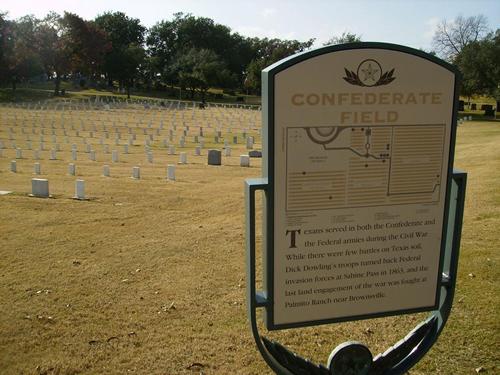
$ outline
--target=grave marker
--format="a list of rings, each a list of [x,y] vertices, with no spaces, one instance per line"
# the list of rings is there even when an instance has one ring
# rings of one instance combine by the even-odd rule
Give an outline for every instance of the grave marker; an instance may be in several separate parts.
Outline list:
[[[75,182],[75,194],[73,198],[79,200],[85,200],[85,181],[80,179],[77,179]]]
[[[140,179],[140,167],[138,166],[134,166],[133,169],[132,174],[132,178],[135,179]]]
[[[32,181],[32,193],[30,196],[42,198],[48,198],[50,197],[49,192],[49,187],[48,180],[46,179],[33,178],[31,181]]]
[[[240,166],[243,167],[249,167],[250,165],[250,160],[249,155],[240,155]]]
[[[167,164],[167,179],[173,181],[177,180],[176,179],[175,174],[175,165],[173,165],[169,164],[168,166]]]
[[[221,164],[221,151],[219,150],[212,149],[208,150],[208,165],[215,165],[220,166]]]

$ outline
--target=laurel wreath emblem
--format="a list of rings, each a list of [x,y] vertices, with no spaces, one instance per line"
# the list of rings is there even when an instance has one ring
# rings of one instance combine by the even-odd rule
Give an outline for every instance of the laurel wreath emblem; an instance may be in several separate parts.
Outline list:
[[[392,82],[397,77],[393,77],[394,72],[394,68],[391,70],[386,72],[381,75],[377,82],[372,85],[367,85],[362,82],[359,77],[354,71],[350,71],[346,68],[344,68],[346,76],[347,77],[343,77],[344,80],[351,84],[364,87],[370,87],[386,85]]]

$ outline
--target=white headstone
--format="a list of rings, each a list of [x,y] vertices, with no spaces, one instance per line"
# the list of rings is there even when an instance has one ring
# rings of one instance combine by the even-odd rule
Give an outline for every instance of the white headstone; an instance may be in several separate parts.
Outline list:
[[[240,155],[240,166],[243,167],[249,167],[250,165],[250,159],[249,155]]]
[[[37,163],[34,163],[34,174],[39,175],[41,174],[41,166],[39,162],[35,162]]]
[[[47,179],[43,179],[33,178],[32,181],[32,196],[36,197],[47,198],[49,197],[49,188],[48,181]]]
[[[128,144],[124,144],[123,146],[123,150],[124,154],[128,154],[129,152],[128,146],[129,146]]]
[[[89,154],[89,156],[90,160],[95,161],[96,161],[96,154],[94,150],[91,150]]]
[[[118,162],[118,151],[114,150],[112,152],[112,162]]]
[[[17,162],[14,160],[12,160],[10,164],[10,168],[11,172],[16,173],[17,173]]]
[[[173,165],[169,164],[168,166],[167,164],[167,179],[173,181],[175,181],[175,165]]]
[[[104,165],[103,168],[103,176],[108,177],[110,176],[110,169],[109,165]]]
[[[75,149],[74,148],[71,152],[71,159],[74,161],[78,160],[77,159],[77,153]]]
[[[187,156],[186,152],[181,152],[180,155],[180,159],[179,163],[182,164],[187,164]]]
[[[231,149],[228,145],[224,150],[225,150],[225,155],[226,157],[231,156]]]
[[[69,164],[68,165],[68,174],[73,176],[76,175],[76,168],[75,164],[71,163]]]
[[[132,178],[136,179],[140,179],[140,167],[136,166],[134,166],[133,169],[132,174]]]
[[[170,145],[168,150],[168,154],[170,155],[174,155],[175,153],[175,147],[171,145]]]
[[[246,148],[249,149],[253,149],[253,144],[254,142],[253,137],[247,137],[246,140]]]
[[[200,156],[201,154],[201,148],[200,146],[196,146],[195,149],[195,154],[196,156]]]
[[[147,159],[149,163],[153,163],[153,154],[152,152],[148,152],[147,155]]]
[[[18,148],[16,150],[16,159],[22,159],[22,149]]]
[[[79,179],[75,181],[75,194],[74,198],[77,199],[84,200],[85,198],[85,181]]]
[[[56,151],[53,149],[51,149],[50,154],[50,160],[56,160]]]

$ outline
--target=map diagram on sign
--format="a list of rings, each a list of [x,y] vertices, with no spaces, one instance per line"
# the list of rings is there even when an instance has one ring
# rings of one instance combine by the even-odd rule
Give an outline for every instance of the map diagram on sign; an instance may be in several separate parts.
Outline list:
[[[286,206],[288,211],[314,210],[419,203],[431,203],[439,201],[442,176],[445,129],[445,124],[426,125],[338,126],[304,127],[290,127],[286,129],[286,159],[287,171]]]

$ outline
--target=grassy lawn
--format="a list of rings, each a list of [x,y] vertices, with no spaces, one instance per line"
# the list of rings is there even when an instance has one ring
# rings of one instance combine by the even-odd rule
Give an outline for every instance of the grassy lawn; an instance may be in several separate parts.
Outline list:
[[[64,144],[57,161],[48,161],[48,150],[43,153],[41,178],[49,178],[52,199],[29,198],[34,161],[28,151],[18,162],[18,173],[9,173],[9,164],[15,157],[15,149],[5,149],[0,159],[0,190],[12,190],[13,194],[0,196],[0,299],[3,303],[0,319],[0,365],[2,374],[262,374],[271,373],[255,347],[246,314],[245,297],[245,254],[243,180],[261,175],[260,159],[253,159],[251,168],[239,168],[239,155],[246,152],[243,141],[233,146],[233,156],[224,158],[222,167],[206,166],[206,149],[201,157],[194,157],[194,144],[187,142],[188,165],[177,165],[176,182],[165,180],[166,164],[176,164],[180,155],[168,155],[162,147],[154,148],[154,164],[146,163],[141,131],[130,154],[120,156],[120,163],[111,163],[111,156],[102,153],[96,139],[88,139],[98,150],[96,163],[79,153],[76,177],[67,175],[67,165],[70,161],[69,145]],[[469,173],[457,290],[451,317],[439,340],[410,374],[477,374],[476,369],[486,374],[498,374],[500,370],[498,347],[500,340],[500,233],[500,121],[466,121],[458,130],[455,166]],[[375,355],[394,344],[424,318],[424,313],[275,332],[269,335],[317,363],[326,361],[332,349],[343,341],[354,340],[366,343]],[[103,113],[73,110],[74,124],[93,124],[101,119],[129,119],[158,127],[161,118],[158,111],[136,110]],[[177,112],[176,124],[185,121],[192,131],[201,124],[202,116],[218,116],[215,108],[181,116]],[[84,178],[89,201],[72,200],[75,178]],[[7,146],[7,128],[16,126],[5,122],[0,124],[0,137]],[[141,165],[141,180],[130,179],[132,166]],[[227,109],[224,116],[251,116],[235,109]],[[111,178],[101,177],[103,164],[110,164]],[[43,121],[60,120],[60,112],[43,117]],[[231,126],[240,138],[243,128],[224,122],[223,127]],[[168,112],[164,117],[167,126],[172,116]],[[112,136],[105,141],[114,148]],[[255,132],[257,148],[261,140]]]

